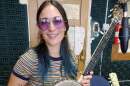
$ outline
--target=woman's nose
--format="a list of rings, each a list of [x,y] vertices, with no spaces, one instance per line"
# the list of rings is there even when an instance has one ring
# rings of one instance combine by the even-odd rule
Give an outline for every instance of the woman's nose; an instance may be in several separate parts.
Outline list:
[[[50,25],[48,30],[52,32],[56,30],[56,28],[54,24],[52,23],[54,22],[50,22]]]

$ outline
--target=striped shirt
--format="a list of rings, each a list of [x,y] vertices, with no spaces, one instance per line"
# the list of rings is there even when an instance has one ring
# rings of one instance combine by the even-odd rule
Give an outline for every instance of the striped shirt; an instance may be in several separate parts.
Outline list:
[[[38,57],[36,53],[33,49],[31,49],[29,50],[27,52],[20,56],[20,58],[15,65],[13,69],[13,74],[17,76],[18,77],[23,80],[27,80],[28,82],[28,86],[54,86],[54,84],[62,78],[64,78],[60,76],[63,75],[61,76],[65,76],[64,71],[64,67],[62,66],[61,68],[62,58],[58,57],[60,58],[56,58],[50,57],[50,66],[48,70],[48,75],[47,77],[43,77],[45,78],[43,81],[43,78],[39,73],[38,68]],[[62,67],[62,71],[61,69]]]

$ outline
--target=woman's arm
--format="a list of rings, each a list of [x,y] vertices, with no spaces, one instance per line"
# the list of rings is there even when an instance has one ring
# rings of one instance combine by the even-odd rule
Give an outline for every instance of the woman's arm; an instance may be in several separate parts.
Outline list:
[[[9,86],[26,86],[28,82],[29,78],[32,74],[32,72],[34,68],[34,63],[35,65],[37,61],[35,53],[32,49],[29,50],[18,58],[21,58],[19,59],[18,60],[14,66],[9,80],[8,85]]]
[[[26,85],[28,81],[20,79],[20,78],[16,76],[12,73],[9,80],[8,85],[9,86],[26,86]]]

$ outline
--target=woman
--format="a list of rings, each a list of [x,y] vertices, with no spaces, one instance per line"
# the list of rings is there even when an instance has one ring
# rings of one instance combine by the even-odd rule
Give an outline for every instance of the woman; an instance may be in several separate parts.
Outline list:
[[[15,65],[9,81],[8,86],[52,86],[59,81],[65,79],[76,79],[76,77],[77,71],[71,54],[69,48],[67,37],[66,35],[69,27],[68,22],[68,20],[65,12],[62,6],[55,0],[48,0],[44,2],[43,2],[39,8],[37,12],[37,25],[39,28],[39,33],[41,36],[41,41],[39,45],[36,48],[28,50],[25,54],[22,55]],[[90,86],[90,79],[92,78],[92,74],[90,75],[82,77],[80,81],[83,86]]]

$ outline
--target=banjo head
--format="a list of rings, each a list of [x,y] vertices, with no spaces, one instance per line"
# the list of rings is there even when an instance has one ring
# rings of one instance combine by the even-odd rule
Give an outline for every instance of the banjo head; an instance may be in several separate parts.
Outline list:
[[[61,81],[54,86],[81,86],[80,83],[77,82],[73,80],[63,80],[65,81]]]

